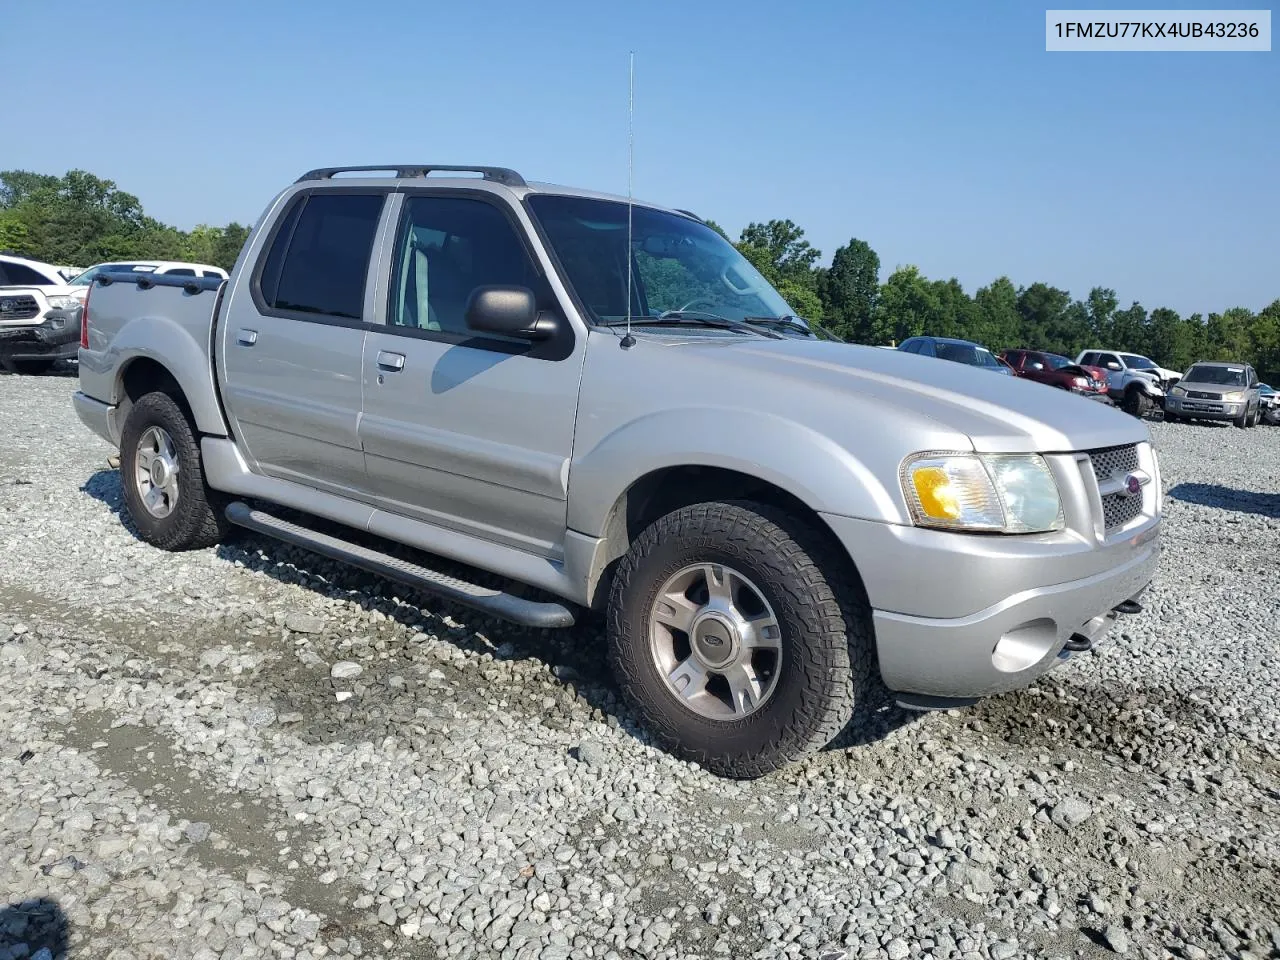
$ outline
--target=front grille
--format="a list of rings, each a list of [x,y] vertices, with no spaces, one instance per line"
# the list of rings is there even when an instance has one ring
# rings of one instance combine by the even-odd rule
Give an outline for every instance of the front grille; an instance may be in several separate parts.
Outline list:
[[[1212,400],[1219,401],[1222,399],[1220,395],[1212,393],[1200,391],[1189,390],[1186,394],[1188,398],[1206,400]]]
[[[1121,479],[1139,469],[1136,446],[1131,445],[1093,450],[1088,452],[1096,478],[1101,481],[1115,477]],[[1102,496],[1105,532],[1109,532],[1125,525],[1141,514],[1143,505],[1143,494],[1129,495],[1116,493]]]
[[[0,322],[34,318],[40,311],[35,297],[28,295],[6,297],[0,296]]]

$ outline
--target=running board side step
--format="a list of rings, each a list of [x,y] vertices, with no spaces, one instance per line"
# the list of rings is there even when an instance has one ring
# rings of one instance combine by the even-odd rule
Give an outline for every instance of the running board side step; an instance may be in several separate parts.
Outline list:
[[[381,552],[303,527],[236,501],[226,506],[225,515],[231,523],[332,559],[352,565],[403,584],[432,592],[444,598],[513,623],[536,628],[552,629],[573,626],[575,615],[565,604],[529,600],[501,591],[480,586]]]

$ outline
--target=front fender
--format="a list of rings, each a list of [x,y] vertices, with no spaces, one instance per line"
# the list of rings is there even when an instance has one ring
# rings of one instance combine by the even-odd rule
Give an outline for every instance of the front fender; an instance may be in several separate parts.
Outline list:
[[[207,344],[203,345],[181,326],[169,319],[155,316],[145,316],[129,320],[115,335],[100,360],[103,367],[116,371],[112,402],[117,405],[124,397],[123,378],[129,364],[142,357],[153,360],[167,370],[182,390],[200,432],[207,435],[228,436],[229,430],[218,401]]]
[[[853,452],[843,448],[829,437],[799,423],[779,416],[748,413],[732,408],[702,407],[665,410],[631,421],[603,437],[593,448],[574,455],[569,472],[568,527],[592,537],[605,536],[608,519],[619,498],[639,479],[663,468],[695,466],[729,469],[763,480],[791,493],[815,511],[897,523],[907,522],[899,493],[886,487]]]

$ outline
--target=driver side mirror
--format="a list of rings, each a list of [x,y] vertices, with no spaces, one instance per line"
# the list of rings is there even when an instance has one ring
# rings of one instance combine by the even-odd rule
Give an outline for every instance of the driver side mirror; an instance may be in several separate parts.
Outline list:
[[[553,335],[557,327],[554,318],[541,315],[538,310],[535,295],[528,288],[520,286],[488,285],[475,288],[468,299],[464,315],[467,326],[472,330],[532,340],[544,340]]]
[[[1106,368],[1113,371],[1118,371],[1122,369],[1119,363],[1115,361],[1111,361],[1106,364]]]
[[[1029,365],[1030,369],[1037,371],[1043,371],[1044,367],[1043,363],[1039,362],[1033,362]]]

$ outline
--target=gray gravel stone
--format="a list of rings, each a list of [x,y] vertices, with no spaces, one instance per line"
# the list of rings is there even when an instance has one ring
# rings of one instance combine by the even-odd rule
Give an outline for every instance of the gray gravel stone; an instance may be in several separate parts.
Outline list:
[[[292,632],[306,634],[319,634],[325,630],[327,622],[324,618],[300,613],[290,613],[285,620],[285,627]]]
[[[605,675],[598,631],[533,632],[506,626],[283,545],[244,536],[213,550],[174,554],[148,548],[121,522],[119,476],[103,467],[108,449],[80,426],[69,401],[75,379],[0,376],[0,474],[41,473],[48,486],[0,483],[0,698],[0,888],[11,908],[38,893],[66,911],[74,955],[396,960],[429,955],[474,960],[730,958],[812,960],[838,950],[852,957],[976,958],[1068,955],[1080,929],[1142,957],[1269,956],[1277,951],[1279,817],[1264,773],[1280,762],[1279,664],[1270,628],[1280,617],[1271,569],[1280,546],[1280,512],[1270,478],[1280,474],[1280,432],[1151,423],[1168,494],[1160,573],[1139,616],[1123,618],[1090,655],[1073,657],[1031,687],[963,709],[916,716],[877,708],[855,740],[759,781],[721,781],[654,748]],[[24,932],[25,959],[47,945],[34,918]],[[340,662],[359,673],[316,686]]]
[[[1112,923],[1103,930],[1103,937],[1109,947],[1116,953],[1123,954],[1128,953],[1130,945],[1128,937],[1123,927]]]
[[[340,661],[333,664],[330,671],[330,676],[335,680],[348,680],[357,678],[361,676],[363,672],[363,667],[356,663],[349,661]]]
[[[1092,815],[1093,809],[1089,804],[1077,798],[1067,798],[1057,803],[1053,808],[1050,814],[1052,821],[1063,828],[1072,828],[1082,823]]]

